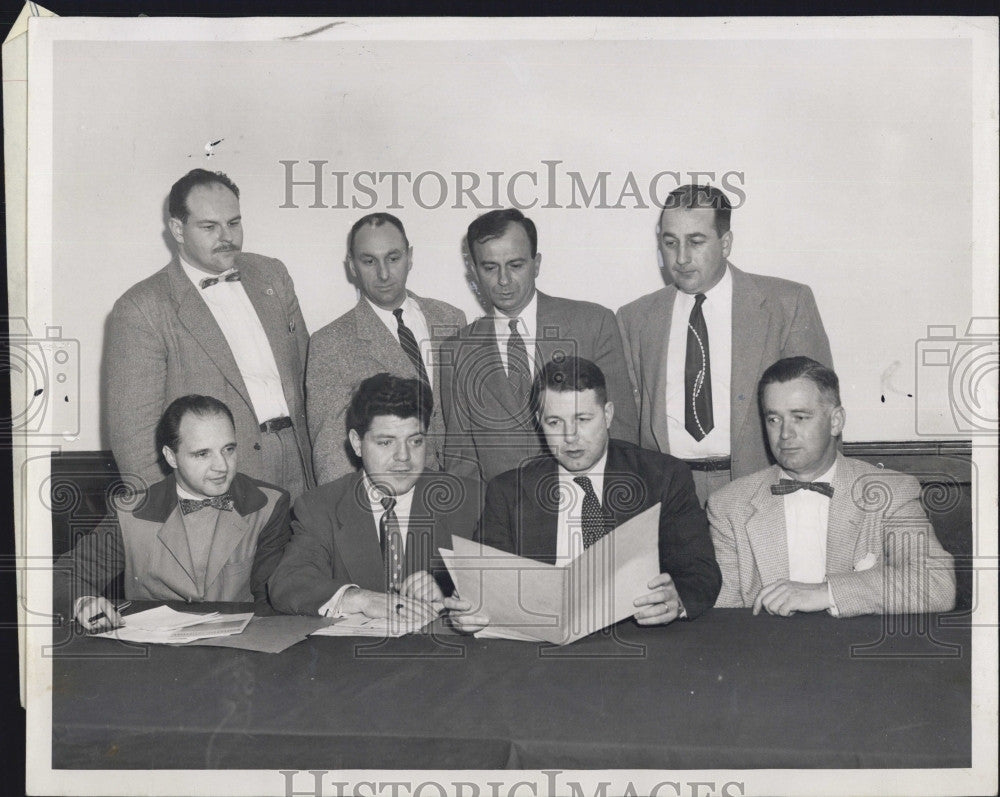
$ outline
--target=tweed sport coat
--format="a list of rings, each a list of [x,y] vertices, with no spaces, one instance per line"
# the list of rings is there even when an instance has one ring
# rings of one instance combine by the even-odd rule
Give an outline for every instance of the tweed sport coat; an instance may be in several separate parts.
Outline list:
[[[418,377],[417,370],[396,339],[363,297],[355,307],[312,335],[306,371],[306,412],[313,451],[313,462],[317,483],[324,484],[357,469],[348,453],[345,416],[352,392],[363,379],[384,371],[408,378]],[[421,308],[431,335],[433,358],[437,357],[440,341],[455,334],[467,322],[464,313],[451,305],[438,300],[422,298],[408,292]],[[441,452],[444,435],[444,424],[440,407],[440,380],[433,379],[434,408],[428,433],[427,468],[442,469]]]
[[[534,415],[513,392],[502,364],[492,316],[486,316],[475,321],[442,345],[439,373],[446,434],[444,457],[446,469],[463,477],[487,481],[543,452],[544,446]],[[549,296],[538,291],[535,356],[536,370],[557,356],[574,355],[591,360],[601,368],[606,380],[609,400],[614,403],[615,412],[610,431],[612,437],[635,443],[637,439],[637,417],[619,330],[611,311],[598,304]]]
[[[955,604],[955,580],[952,556],[942,548],[920,502],[920,484],[910,475],[875,467],[862,461],[838,455],[828,519],[826,572],[839,617],[878,613],[913,613],[949,611]],[[708,499],[708,515],[717,558],[722,572],[723,584],[716,605],[720,607],[749,607],[764,586],[789,577],[788,550],[783,498],[772,494],[769,487],[779,481],[780,468],[775,465],[727,484]]]
[[[136,474],[150,486],[164,477],[154,439],[155,427],[162,413],[173,400],[187,394],[210,395],[224,402],[234,415],[240,471],[256,479],[263,476],[259,423],[246,386],[229,346],[210,309],[176,260],[131,288],[113,305],[105,337],[102,400],[104,430],[121,474]],[[235,258],[242,284],[261,321],[278,368],[308,486],[313,483],[310,444],[307,431],[303,391],[308,335],[291,279],[280,260],[242,252]]]
[[[731,386],[729,396],[731,411],[730,425],[732,476],[736,478],[755,472],[771,463],[757,405],[757,384],[764,370],[779,359],[799,355],[808,356],[832,368],[829,343],[809,286],[786,280],[745,273],[730,264],[733,281]],[[666,413],[666,359],[676,287],[670,285],[621,307],[617,314],[639,414],[639,445],[670,454]]]

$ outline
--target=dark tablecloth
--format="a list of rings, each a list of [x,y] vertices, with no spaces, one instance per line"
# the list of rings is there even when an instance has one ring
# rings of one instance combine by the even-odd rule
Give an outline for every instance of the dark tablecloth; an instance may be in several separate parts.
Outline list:
[[[277,655],[208,647],[128,647],[110,640],[74,637],[55,648],[53,667],[53,768],[431,769],[613,769],[970,767],[970,636],[968,628],[948,627],[935,616],[838,619],[822,614],[776,618],[743,610],[711,610],[695,621],[642,629],[630,621],[566,647],[435,634],[387,640],[312,637]]]

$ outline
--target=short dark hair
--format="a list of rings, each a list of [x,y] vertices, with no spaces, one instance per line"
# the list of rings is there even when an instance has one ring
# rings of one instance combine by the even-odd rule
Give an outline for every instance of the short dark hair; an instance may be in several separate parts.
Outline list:
[[[214,172],[196,167],[174,183],[169,193],[168,208],[170,217],[186,222],[190,212],[186,202],[191,191],[196,187],[217,184],[221,185],[233,192],[235,196],[239,199],[239,189],[227,175],[221,172]]]
[[[729,200],[721,190],[712,186],[692,185],[680,186],[668,195],[661,211],[662,218],[662,211],[677,209],[688,209],[709,208],[714,209],[714,226],[719,237],[730,231],[732,206]]]
[[[469,225],[466,238],[470,256],[475,264],[474,243],[482,243],[503,235],[510,224],[520,224],[525,231],[530,243],[531,256],[535,257],[537,253],[537,231],[534,223],[519,210],[515,208],[493,210],[480,216]]]
[[[414,378],[405,378],[386,373],[380,373],[362,381],[352,396],[346,414],[346,431],[354,430],[361,438],[370,429],[372,421],[376,416],[391,415],[403,419],[418,418],[425,433],[429,426],[433,407],[433,396],[430,386],[422,380]]]
[[[605,377],[599,366],[587,359],[575,356],[567,356],[556,360],[550,360],[536,373],[531,392],[531,406],[537,410],[541,409],[542,392],[548,390],[559,392],[594,390],[599,403],[603,405],[607,402],[607,390]]]
[[[766,386],[777,383],[785,383],[799,378],[803,378],[813,382],[818,389],[823,399],[834,407],[841,406],[839,387],[839,380],[835,372],[814,359],[804,356],[796,356],[779,360],[766,369],[760,379],[758,386],[758,404],[762,413],[764,410],[763,397]]]
[[[177,452],[180,442],[180,425],[185,415],[192,413],[201,417],[216,415],[225,415],[236,429],[232,413],[226,404],[219,400],[210,396],[192,394],[180,397],[171,402],[160,418],[155,431],[156,450],[161,453],[164,446],[169,447],[172,451]]]
[[[349,232],[347,243],[349,255],[353,255],[353,245],[356,234],[360,229],[366,225],[377,227],[387,223],[397,228],[403,237],[406,248],[408,249],[410,245],[401,220],[392,214],[384,212],[376,212],[365,216],[354,223]]]

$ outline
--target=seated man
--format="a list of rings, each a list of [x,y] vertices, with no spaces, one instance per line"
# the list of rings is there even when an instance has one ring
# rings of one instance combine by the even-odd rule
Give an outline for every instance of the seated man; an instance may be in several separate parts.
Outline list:
[[[276,565],[289,535],[289,494],[284,490],[237,472],[236,434],[230,409],[222,402],[209,396],[189,395],[175,399],[160,418],[155,433],[158,448],[174,473],[151,486],[135,510],[120,509],[60,558],[56,566],[56,608],[69,609],[85,631],[98,632],[123,624],[111,601],[101,595],[107,586],[124,571],[125,598],[145,600],[227,601],[256,601],[258,611],[266,611],[266,581]]]
[[[699,503],[689,468],[673,456],[644,450],[623,441],[608,439],[615,406],[608,400],[603,372],[592,362],[580,357],[547,362],[537,375],[532,390],[532,406],[538,406],[538,420],[550,452],[494,478],[487,487],[486,506],[475,537],[493,548],[561,566],[605,534],[654,505],[660,503],[659,534],[660,574],[646,585],[650,592],[636,599],[635,620],[641,625],[668,624],[679,617],[692,620],[713,604],[720,588],[720,574],[713,552],[705,514]],[[490,619],[457,597],[445,601],[455,627],[467,633],[479,631]],[[560,495],[569,497],[556,507],[543,505],[545,491],[537,487],[558,478]]]
[[[778,360],[762,374],[757,393],[771,450],[778,464],[733,481],[709,497],[708,511],[714,545],[724,580],[717,607],[747,607],[779,615],[826,610],[839,616],[879,613],[945,612],[954,606],[955,586],[952,558],[940,545],[920,503],[920,485],[912,476],[876,467],[838,453],[838,443],[845,421],[836,373],[813,359],[800,356]]]
[[[403,621],[425,624],[441,610],[441,601],[453,588],[437,549],[451,547],[451,534],[469,537],[474,529],[480,506],[477,486],[449,474],[425,470],[425,437],[432,412],[432,392],[427,382],[380,373],[363,381],[353,395],[346,414],[349,442],[362,463],[362,469],[307,492],[294,503],[291,541],[268,584],[275,609],[283,613],[337,616],[359,613],[378,619],[394,613]]]

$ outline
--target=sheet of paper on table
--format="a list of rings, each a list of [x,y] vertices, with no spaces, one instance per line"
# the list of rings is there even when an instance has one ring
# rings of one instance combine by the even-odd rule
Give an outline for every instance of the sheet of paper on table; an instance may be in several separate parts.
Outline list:
[[[235,614],[178,612],[165,605],[124,617],[125,625],[93,636],[138,643],[176,644],[198,639],[236,634],[241,633],[253,616],[252,612]]]
[[[490,616],[490,625],[476,636],[550,642],[559,645],[568,644],[635,614],[634,599],[649,592],[647,583],[659,573],[658,537],[660,504],[656,504],[607,534],[565,566],[560,567],[517,556],[467,539],[453,536],[453,551],[440,550],[459,595],[473,605],[473,610]]]
[[[338,636],[389,637],[393,638],[420,631],[423,627],[433,621],[423,624],[404,622],[394,617],[386,618],[370,618],[360,613],[334,619],[332,624],[312,632],[311,636]]]
[[[202,646],[225,647],[268,653],[278,653],[303,640],[316,630],[331,623],[331,618],[287,615],[254,616],[241,634],[235,635],[197,639],[186,644],[190,646]]]

